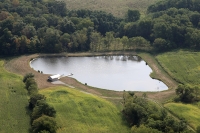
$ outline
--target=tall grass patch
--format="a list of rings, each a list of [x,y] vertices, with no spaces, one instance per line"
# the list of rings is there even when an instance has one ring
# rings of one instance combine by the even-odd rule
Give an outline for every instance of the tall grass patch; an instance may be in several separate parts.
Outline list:
[[[200,111],[199,107],[198,107],[194,105],[189,104],[177,103],[168,103],[163,106],[166,107],[168,109],[180,118],[185,118],[190,126],[194,128],[197,128],[195,127],[199,126],[200,120]]]
[[[22,77],[8,72],[3,68],[4,61],[0,60],[0,98],[1,96],[0,105],[0,132],[3,133],[27,133],[30,127],[29,121],[30,122],[29,116],[26,111],[26,108],[28,104],[28,99],[27,94],[22,81]]]
[[[47,102],[53,106],[57,112],[57,114],[56,119],[59,127],[58,132],[59,133],[63,133],[68,132],[73,133],[96,132],[94,133],[106,132],[113,133],[117,132],[121,132],[125,133],[130,131],[130,130],[126,125],[126,124],[122,118],[121,113],[113,104],[105,100],[93,95],[81,92],[80,91],[65,87],[53,87],[48,89],[40,90],[41,94],[45,95]]]
[[[194,52],[179,50],[180,51],[169,52],[158,55],[156,58],[160,64],[167,72],[167,73],[177,81],[180,83],[194,85],[200,85],[200,52]]]
[[[142,14],[146,14],[146,11],[147,7],[156,2],[160,0],[125,0],[127,1],[121,0],[86,0],[64,0],[66,3],[67,9],[72,10],[85,9],[94,10],[98,10],[105,11],[114,15],[115,16],[120,17],[124,17],[126,13],[128,10],[129,9],[139,10]]]

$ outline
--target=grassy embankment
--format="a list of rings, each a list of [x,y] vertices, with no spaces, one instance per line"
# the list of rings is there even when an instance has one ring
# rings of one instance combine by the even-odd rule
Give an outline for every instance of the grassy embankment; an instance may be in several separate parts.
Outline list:
[[[173,78],[180,83],[194,85],[200,85],[200,52],[193,52],[189,51],[179,50],[180,51],[166,52],[168,53],[159,54],[156,58],[161,65],[168,74]]]
[[[200,115],[200,111],[199,107],[198,107],[194,105],[189,104],[177,103],[168,103],[163,106],[175,114],[178,118],[185,118],[183,119],[187,120],[188,124],[193,128],[195,129],[196,127],[200,125],[200,118],[199,113]]]
[[[129,132],[130,130],[126,125],[122,119],[120,111],[111,103],[103,99],[93,95],[81,92],[75,89],[72,89],[67,87],[63,87],[57,86],[59,87],[53,87],[41,90],[40,89],[40,93],[46,96],[47,100],[47,102],[55,108],[57,112],[56,120],[57,120],[59,126],[58,133],[63,133],[67,132],[74,133],[95,132],[95,133],[106,132],[112,133],[119,132]]]
[[[128,9],[130,9],[139,10],[142,15],[146,14],[146,10],[149,5],[153,4],[160,0],[125,0],[127,1],[119,0],[84,0],[64,0],[66,3],[67,9],[72,10],[85,9],[94,10],[98,10],[105,11],[114,15],[115,16],[120,17],[124,17]]]
[[[183,50],[179,50],[177,51],[169,52],[161,54],[155,57],[167,73],[177,81],[184,84],[197,85],[199,86],[200,84],[200,52],[195,52]],[[179,117],[185,118],[188,122],[191,127],[195,128],[199,125],[200,121],[200,115],[199,117],[200,109],[198,105],[199,104],[193,105],[189,104],[173,103],[168,103],[164,105],[164,106],[173,112],[173,114],[177,115]]]
[[[27,133],[30,127],[30,118],[26,111],[26,108],[28,104],[28,98],[26,90],[24,89],[24,85],[22,81],[22,77],[15,74],[10,73],[5,70],[3,66],[4,62],[4,61],[0,59],[0,86],[1,84],[0,91],[0,99],[1,97],[0,104],[0,132],[3,133]]]

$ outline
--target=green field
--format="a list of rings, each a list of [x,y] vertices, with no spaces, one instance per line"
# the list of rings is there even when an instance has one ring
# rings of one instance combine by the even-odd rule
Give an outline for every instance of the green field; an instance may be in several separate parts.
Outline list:
[[[140,14],[145,14],[148,6],[155,3],[156,2],[160,0],[125,0],[127,1],[121,0],[64,0],[66,3],[67,9],[72,10],[72,9],[76,10],[81,9],[98,10],[105,11],[114,15],[115,16],[120,17],[124,17],[125,14],[128,10],[129,9],[139,10],[142,13]]]
[[[167,53],[159,54],[156,58],[160,64],[164,69],[170,76],[180,83],[194,85],[200,85],[200,52],[193,52],[181,50],[178,51],[168,52]]]
[[[40,93],[44,95],[47,99],[47,102],[55,108],[57,112],[56,117],[57,122],[59,126],[58,133],[64,133],[68,132],[73,133],[86,133],[91,132],[100,133],[104,132],[105,133],[123,133],[130,132],[130,128],[128,128],[122,119],[120,111],[111,103],[105,100],[91,94],[84,93],[77,90],[65,87],[51,87],[53,88],[43,89],[45,90],[40,90]]]
[[[189,104],[175,103],[168,103],[164,105],[164,106],[175,114],[180,118],[185,118],[185,121],[186,119],[188,123],[191,127],[195,128],[200,125],[200,111],[199,107],[198,107],[194,105]]]
[[[24,89],[24,85],[22,81],[22,77],[8,72],[5,70],[3,66],[4,63],[1,59],[0,62],[0,86],[1,84],[0,91],[0,95],[1,99],[0,102],[0,133],[27,133],[30,127],[30,118],[26,111],[26,107],[28,104],[28,98],[26,90]]]

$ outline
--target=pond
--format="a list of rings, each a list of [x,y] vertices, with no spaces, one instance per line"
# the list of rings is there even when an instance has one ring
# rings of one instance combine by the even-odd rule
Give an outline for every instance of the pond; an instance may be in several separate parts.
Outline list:
[[[72,73],[73,75],[72,77],[76,79],[83,84],[87,83],[87,85],[95,87],[109,90],[122,91],[124,90],[129,91],[158,91],[167,90],[168,88],[164,83],[158,80],[153,79],[149,76],[152,71],[150,67],[138,56],[96,56],[92,57],[45,57],[37,58],[30,63],[32,68],[37,71],[41,71],[46,74],[58,74],[62,75],[63,74],[66,76]]]

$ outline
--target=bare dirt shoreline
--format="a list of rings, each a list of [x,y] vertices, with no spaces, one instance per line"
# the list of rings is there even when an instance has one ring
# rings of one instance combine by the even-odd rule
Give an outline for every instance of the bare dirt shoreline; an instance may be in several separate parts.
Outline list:
[[[170,77],[165,73],[156,61],[154,57],[149,54],[145,54],[145,53],[138,54],[135,52],[111,52],[95,53],[91,53],[88,52],[84,53],[72,53],[52,54],[41,54],[25,55],[13,58],[13,59],[5,61],[5,68],[9,71],[23,76],[27,73],[32,73],[35,75],[35,79],[38,85],[38,89],[43,89],[54,86],[58,86],[56,85],[46,81],[49,75],[45,74],[42,74],[32,69],[29,64],[31,59],[33,59],[42,56],[88,56],[109,55],[138,55],[142,57],[152,69],[153,71],[153,78],[156,78],[164,82],[170,89],[166,91],[160,92],[148,92],[146,93],[148,97],[149,98],[157,100],[161,102],[165,101],[166,100],[175,95],[175,93],[174,89],[177,85],[177,83]],[[69,77],[65,77],[60,80],[65,83],[75,87],[77,89],[90,93],[106,98],[111,97],[112,99],[122,97],[123,93],[124,92],[117,91],[113,91],[95,88],[82,84],[75,79]],[[137,95],[141,95],[145,92],[136,92]]]

